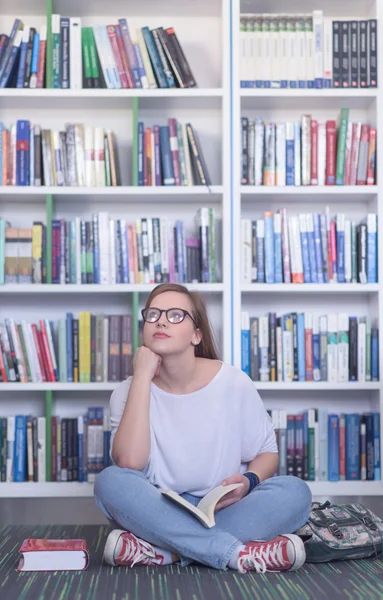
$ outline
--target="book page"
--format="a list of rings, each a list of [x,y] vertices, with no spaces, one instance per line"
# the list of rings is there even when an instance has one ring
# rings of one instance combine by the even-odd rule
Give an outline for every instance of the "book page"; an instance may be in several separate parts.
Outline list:
[[[224,485],[226,486],[221,485],[214,488],[207,493],[201,500],[197,506],[208,518],[212,522],[215,524],[214,515],[214,510],[217,503],[221,498],[233,490],[243,485],[242,483],[235,483],[237,484]]]

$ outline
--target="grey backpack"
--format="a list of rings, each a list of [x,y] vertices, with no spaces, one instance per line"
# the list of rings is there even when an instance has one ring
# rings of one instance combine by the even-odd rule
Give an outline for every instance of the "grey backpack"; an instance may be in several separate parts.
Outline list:
[[[381,555],[383,551],[383,521],[371,511],[360,504],[348,504],[332,505],[329,500],[324,503],[312,503],[310,515],[306,524],[295,533],[303,539],[306,552],[306,561],[314,563],[372,557]]]

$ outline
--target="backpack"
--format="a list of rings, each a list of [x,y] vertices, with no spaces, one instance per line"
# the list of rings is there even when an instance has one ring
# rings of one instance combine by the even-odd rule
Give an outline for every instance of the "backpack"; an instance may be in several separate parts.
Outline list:
[[[310,515],[306,524],[295,532],[303,539],[306,552],[306,561],[315,563],[339,560],[345,560],[380,556],[383,551],[383,521],[371,511],[360,504],[348,504],[332,505],[329,500],[321,504],[317,502],[312,503]]]

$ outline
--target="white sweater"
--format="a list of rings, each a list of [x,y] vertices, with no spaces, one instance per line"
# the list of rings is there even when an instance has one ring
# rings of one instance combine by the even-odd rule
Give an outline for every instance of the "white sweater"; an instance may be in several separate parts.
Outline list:
[[[180,395],[165,392],[152,382],[151,386],[150,409],[150,432],[151,440],[149,461],[142,471],[152,484],[181,493],[185,492],[202,497],[210,490],[220,484],[223,479],[238,472],[244,473],[247,469],[248,463],[260,454],[268,452],[278,452],[273,424],[253,383],[247,375],[240,370],[223,362],[222,367],[210,383],[196,392]],[[110,399],[111,433],[111,447],[124,410],[132,377],[119,384],[112,394]]]

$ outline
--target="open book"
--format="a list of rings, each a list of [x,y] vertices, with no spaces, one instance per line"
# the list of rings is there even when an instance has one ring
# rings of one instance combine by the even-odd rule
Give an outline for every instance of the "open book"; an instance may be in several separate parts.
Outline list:
[[[175,502],[182,506],[197,518],[206,528],[212,528],[215,524],[214,513],[215,507],[219,500],[228,493],[242,485],[242,483],[235,483],[237,484],[224,485],[226,486],[221,485],[209,491],[200,501],[197,506],[195,506],[183,498],[175,491],[159,488],[159,491]]]

